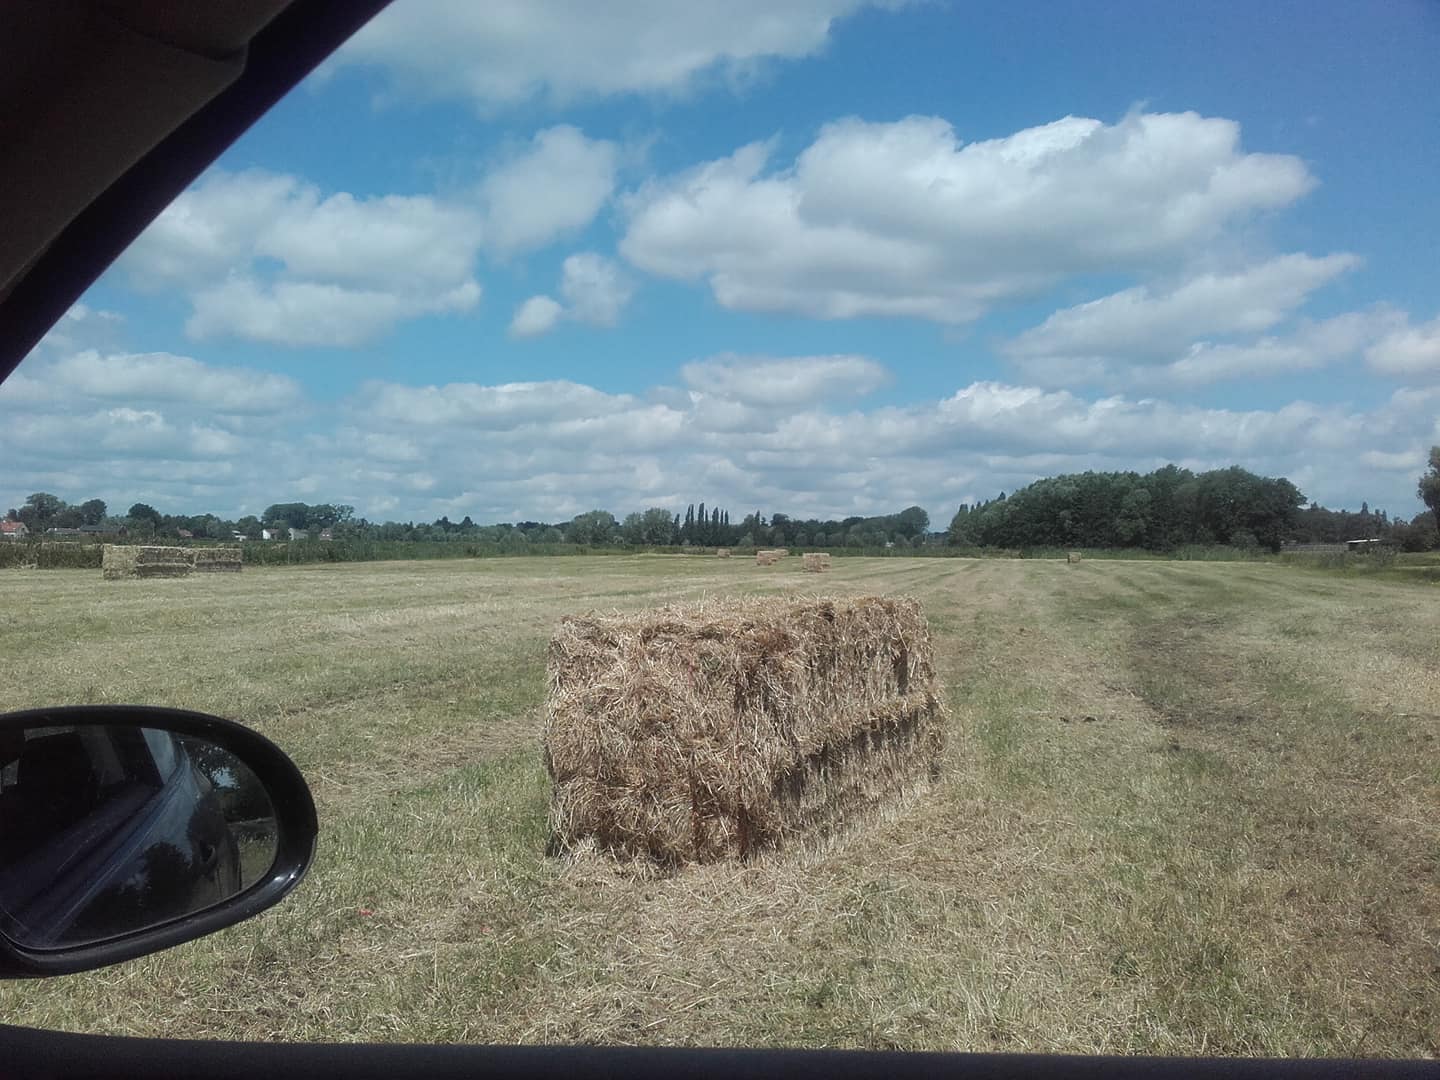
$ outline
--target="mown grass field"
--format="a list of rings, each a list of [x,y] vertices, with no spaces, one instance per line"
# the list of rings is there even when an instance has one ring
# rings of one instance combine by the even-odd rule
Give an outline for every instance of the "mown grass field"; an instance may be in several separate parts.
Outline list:
[[[1334,576],[1264,563],[842,559],[825,578],[734,560],[638,556],[457,561],[279,568],[170,581],[102,582],[95,571],[5,571],[0,676],[9,708],[94,701],[150,702],[216,711],[260,728],[293,754],[313,784],[323,824],[318,860],[305,884],[279,908],[215,936],[114,969],[0,989],[0,1021],[87,1031],[223,1038],[848,1046],[1018,1051],[1440,1056],[1440,593],[1432,584]],[[836,593],[913,593],[926,603],[954,716],[943,782],[923,802],[823,853],[647,880],[545,857],[547,784],[538,751],[547,635],[560,614],[722,594],[821,589]]]

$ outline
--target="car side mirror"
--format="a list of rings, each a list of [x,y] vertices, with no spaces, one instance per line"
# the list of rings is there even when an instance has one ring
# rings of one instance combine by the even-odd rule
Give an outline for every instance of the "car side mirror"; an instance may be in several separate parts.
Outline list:
[[[34,977],[90,970],[161,950],[239,922],[276,904],[300,882],[313,856],[317,831],[314,803],[298,767],[268,739],[236,723],[190,711],[132,706],[78,706],[0,714],[0,977]]]

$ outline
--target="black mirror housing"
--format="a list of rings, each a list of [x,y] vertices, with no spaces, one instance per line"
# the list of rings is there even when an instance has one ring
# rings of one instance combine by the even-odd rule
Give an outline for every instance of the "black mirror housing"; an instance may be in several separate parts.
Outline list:
[[[0,924],[0,978],[44,977],[91,970],[156,952],[238,923],[278,903],[298,885],[313,859],[318,829],[314,803],[304,778],[290,758],[267,738],[235,722],[191,711],[143,706],[97,705],[30,710],[0,715],[0,741],[20,739],[37,730],[101,730],[116,739],[132,738],[137,729],[198,742],[228,756],[253,775],[268,802],[273,823],[274,858],[239,889],[204,907],[126,932],[95,934],[73,943],[48,943],[42,949]],[[0,830],[15,829],[18,822],[0,820]]]

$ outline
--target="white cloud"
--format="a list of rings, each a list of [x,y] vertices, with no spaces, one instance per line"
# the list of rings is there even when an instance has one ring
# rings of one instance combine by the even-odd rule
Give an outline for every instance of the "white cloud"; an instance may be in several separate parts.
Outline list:
[[[517,308],[509,327],[509,335],[516,338],[526,338],[539,336],[547,333],[556,326],[564,310],[560,303],[547,295],[537,295],[527,299]]]
[[[1043,475],[1089,469],[1150,469],[1172,460],[1196,469],[1237,463],[1266,475],[1289,475],[1311,498],[1355,508],[1362,499],[1406,516],[1417,511],[1412,485],[1436,432],[1440,385],[1402,389],[1370,409],[1296,401],[1276,408],[1217,408],[1122,394],[1097,396],[994,381],[973,382],[939,398],[898,406],[863,401],[887,381],[887,370],[871,358],[850,355],[766,358],[721,356],[684,365],[675,384],[631,395],[565,380],[431,385],[373,382],[340,403],[308,400],[296,384],[270,373],[160,354],[81,354],[27,365],[24,381],[0,388],[0,505],[17,505],[29,491],[51,490],[72,501],[97,496],[120,506],[144,500],[171,512],[211,510],[235,517],[290,498],[351,503],[365,515],[430,519],[442,513],[481,520],[558,519],[598,505],[620,513],[654,504],[677,508],[699,498],[740,510],[831,516],[880,512],[919,503],[941,524],[959,503],[1009,490]]]
[[[563,262],[560,292],[565,301],[568,316],[578,321],[596,326],[611,327],[616,325],[623,310],[633,296],[634,287],[629,278],[614,261],[592,252],[570,255]]]
[[[386,195],[362,200],[344,191],[322,200],[308,187],[255,237],[254,255],[281,260],[288,275],[309,280],[349,282],[367,286],[400,287],[452,287],[469,279],[482,233],[478,215],[467,207],[442,203],[432,196]]]
[[[118,264],[134,284],[144,288],[154,289],[223,276],[251,258],[257,238],[280,216],[293,217],[290,208],[297,202],[315,202],[316,193],[296,177],[255,170],[233,173],[218,169],[207,172],[196,185],[179,195],[129,247]]]
[[[1152,272],[1188,264],[1258,212],[1288,206],[1314,184],[1299,158],[1242,152],[1236,122],[1185,114],[1135,114],[1113,125],[1073,116],[1000,139],[963,144],[946,120],[916,116],[889,124],[850,119],[829,124],[791,166],[767,170],[773,148],[757,143],[673,177],[649,183],[623,201],[629,219],[621,253],[638,267],[659,276],[708,282],[719,304],[736,309],[791,312],[825,319],[880,315],[908,316],[955,324],[971,321],[997,302],[1036,294],[1071,274]]]
[[[611,395],[582,384],[560,380],[542,382],[512,383],[490,386],[472,383],[456,383],[443,386],[414,387],[391,383],[372,383],[362,391],[363,414],[404,425],[415,424],[428,428],[456,426],[485,431],[508,430],[534,422],[562,417],[582,421],[610,415],[631,406],[635,400],[628,395]]]
[[[112,311],[92,308],[83,302],[76,302],[56,323],[37,344],[35,352],[40,355],[53,355],[80,349],[106,349],[112,347],[117,340],[124,326],[124,316]]]
[[[1049,387],[1095,385],[1110,388],[1161,390],[1192,387],[1232,379],[1266,378],[1317,370],[1361,356],[1365,350],[1406,320],[1404,314],[1383,304],[1321,320],[1300,318],[1277,333],[1228,341],[1199,340],[1180,345],[1173,342],[1180,337],[1157,327],[1155,338],[1169,337],[1167,351],[1139,357],[1119,350],[1113,355],[1049,355],[1003,346],[1024,378]]]
[[[1277,325],[1305,302],[1311,292],[1360,263],[1353,255],[1333,255],[1320,258],[1292,253],[1232,273],[1199,273],[1164,291],[1143,285],[1053,313],[1039,326],[1023,333],[1003,349],[1013,359],[1040,358],[1170,360],[1197,340],[1219,335],[1259,333]]]
[[[681,370],[682,381],[694,390],[745,405],[764,408],[791,408],[816,404],[822,401],[858,397],[872,392],[889,381],[889,373],[881,364],[862,356],[835,355],[778,359],[723,356],[686,364]]]
[[[183,402],[231,413],[268,412],[295,406],[303,396],[299,384],[287,376],[245,368],[216,368],[191,358],[164,353],[103,355],[91,350],[64,356],[47,369],[45,382],[59,395],[144,402]]]
[[[759,61],[810,57],[826,46],[833,23],[865,6],[864,0],[794,0],[778,5],[760,0],[734,0],[726,4],[679,4],[664,0],[618,0],[600,5],[580,0],[486,0],[409,0],[389,7],[341,49],[330,66],[367,65],[382,69],[394,94],[424,98],[459,98],[486,109],[542,98],[555,103],[624,93],[682,93],[708,74],[737,80],[751,75]]]
[[[536,337],[551,331],[564,319],[599,327],[615,327],[634,293],[634,282],[614,261],[596,253],[586,252],[568,256],[563,263],[559,291],[564,300],[564,304],[547,295],[531,296],[517,308],[509,328],[510,336],[516,338]]]
[[[483,235],[479,210],[426,195],[361,198],[342,191],[323,198],[318,188],[295,177],[252,170],[235,174],[215,169],[177,199],[136,242],[119,263],[134,285],[143,289],[181,289],[194,307],[185,329],[195,339],[234,337],[269,343],[302,346],[350,346],[373,340],[404,319],[472,310],[478,302],[481,288],[471,275]]]
[[[616,143],[590,139],[575,127],[559,126],[540,131],[529,143],[497,161],[475,188],[447,199],[427,194],[360,197],[344,191],[327,195],[301,178],[256,170],[234,173],[214,169],[176,200],[137,241],[118,264],[131,283],[141,290],[180,289],[193,304],[186,330],[195,339],[230,337],[295,346],[352,346],[376,339],[402,320],[473,310],[482,292],[472,273],[482,249],[502,258],[539,248],[588,226],[613,193],[620,152]],[[575,320],[613,326],[633,287],[611,261],[586,253],[566,262],[561,288]],[[538,333],[543,304],[531,305],[512,333]],[[55,340],[62,347],[73,335]]]
[[[610,141],[589,139],[575,127],[561,125],[538,132],[528,147],[497,164],[482,180],[479,197],[485,213],[486,246],[504,255],[545,247],[561,236],[581,230],[593,220],[614,190],[619,154],[618,146]]]
[[[1366,350],[1366,359],[1373,370],[1390,375],[1433,375],[1440,372],[1440,316],[1429,322],[1415,326],[1405,325],[1397,328]]]
[[[221,284],[201,290],[193,296],[193,312],[186,324],[186,333],[197,340],[231,335],[254,341],[293,346],[355,346],[371,340],[401,320],[422,315],[463,313],[478,305],[482,289],[475,281],[466,281],[445,292],[409,291],[391,292],[301,281],[280,281],[268,284],[238,275]]]

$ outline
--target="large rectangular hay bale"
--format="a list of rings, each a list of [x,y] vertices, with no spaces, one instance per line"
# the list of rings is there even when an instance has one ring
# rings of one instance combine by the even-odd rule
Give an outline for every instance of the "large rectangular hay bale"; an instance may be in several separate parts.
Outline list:
[[[830,568],[831,556],[827,553],[805,553],[802,558],[803,569],[808,572],[827,572]]]
[[[768,566],[773,565],[779,561],[780,556],[775,552],[771,550],[760,550],[756,552],[756,564],[762,566]]]
[[[105,544],[102,547],[102,577],[107,580],[113,580],[136,576],[134,572],[139,551],[137,547],[123,545]]]
[[[727,548],[717,548],[715,553],[718,558],[727,558],[731,557],[731,551]]]
[[[548,648],[549,690],[544,738],[546,762],[552,779],[551,829],[560,849],[591,843],[616,856],[646,858],[668,866],[748,857],[835,832],[929,782],[938,771],[944,721],[927,626],[917,601],[896,598],[806,599],[767,596],[624,615],[567,617],[557,629]]]
[[[237,547],[192,548],[194,568],[197,573],[241,572],[243,563],[242,549]]]
[[[102,546],[102,577],[107,580],[131,578],[180,577],[187,575],[195,568],[191,550],[181,547],[150,545],[115,545],[107,544]]]

